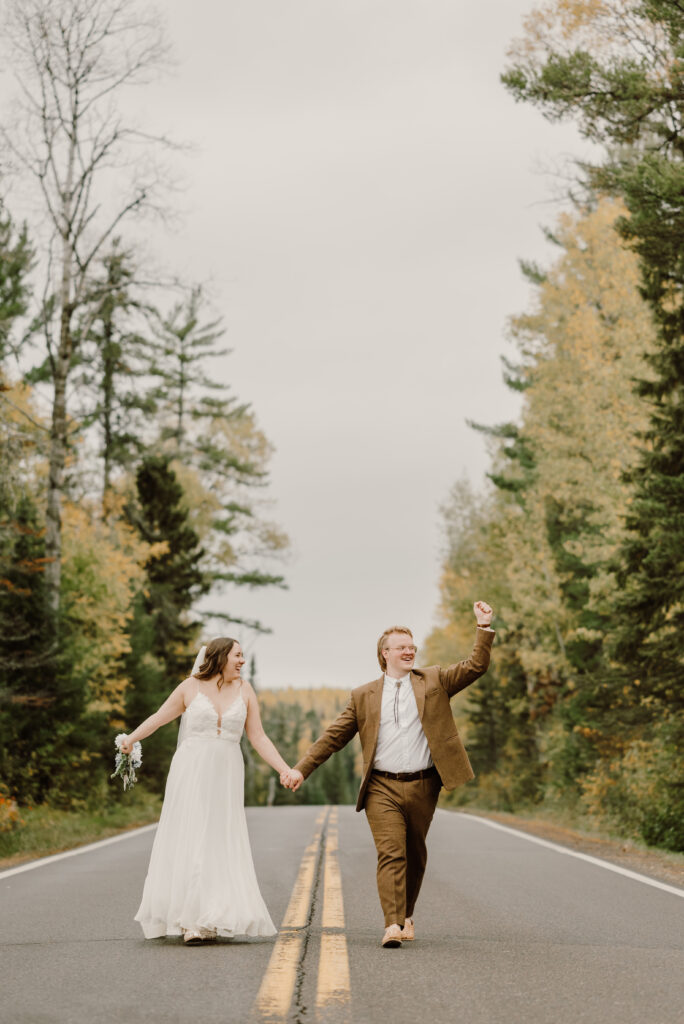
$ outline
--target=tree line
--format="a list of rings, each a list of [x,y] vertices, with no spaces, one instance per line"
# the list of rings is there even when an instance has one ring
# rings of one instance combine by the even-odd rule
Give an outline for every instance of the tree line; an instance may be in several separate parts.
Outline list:
[[[503,365],[506,384],[521,394],[522,410],[517,422],[472,425],[489,440],[490,485],[483,494],[458,482],[443,510],[447,543],[441,581],[441,620],[428,642],[434,661],[467,642],[461,625],[476,594],[487,593],[497,609],[498,639],[492,668],[461,709],[479,780],[470,797],[510,811],[534,804],[570,808],[654,844],[684,850],[684,383],[684,134],[684,12],[678,2],[625,0],[607,4],[554,1],[538,7],[526,20],[524,36],[513,45],[503,83],[518,101],[535,104],[549,120],[572,119],[603,155],[577,169],[573,212],[562,215],[547,233],[558,254],[548,267],[522,262],[534,295],[530,310],[511,320],[510,333],[517,355]]]
[[[16,91],[0,122],[0,775],[4,798],[76,808],[109,800],[114,789],[108,783],[115,732],[149,715],[187,673],[208,620],[219,631],[244,622],[239,609],[239,589],[285,585],[278,561],[288,541],[270,517],[265,494],[271,448],[251,408],[234,394],[224,377],[223,321],[212,313],[202,285],[155,273],[135,229],[144,217],[163,216],[171,203],[166,176],[179,145],[135,122],[127,96],[160,74],[169,55],[162,22],[131,0],[9,0],[3,29],[6,63],[17,79]],[[168,729],[146,743],[147,783],[160,788],[175,740]],[[18,220],[8,196],[19,194],[32,215]]]
[[[311,804],[352,804],[356,802],[361,779],[362,756],[358,739],[349,744],[322,765],[310,776],[296,794],[281,786],[275,773],[259,758],[255,756],[247,740],[243,736],[242,747],[245,764],[245,802],[252,805]],[[349,696],[348,691],[325,688],[306,690],[290,688],[276,691],[258,690],[262,720],[267,733],[289,765],[294,765],[347,703]]]

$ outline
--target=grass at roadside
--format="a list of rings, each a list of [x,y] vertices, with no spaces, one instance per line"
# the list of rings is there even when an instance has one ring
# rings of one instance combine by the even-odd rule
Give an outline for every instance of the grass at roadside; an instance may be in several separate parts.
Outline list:
[[[476,793],[473,799],[461,800],[461,791],[456,790],[449,793],[442,791],[439,806],[445,809],[495,818],[503,822],[509,819],[513,828],[515,821],[527,821],[568,830],[591,839],[612,841],[625,844],[631,847],[647,850],[655,850],[684,863],[684,853],[679,853],[660,847],[649,846],[637,835],[623,829],[606,819],[600,818],[558,802],[547,802],[538,804],[526,803],[510,810],[505,810],[487,800],[478,803]]]
[[[151,823],[157,820],[161,806],[161,797],[137,789],[121,797],[120,802],[97,810],[65,811],[45,806],[30,808],[20,808],[20,816],[24,824],[10,831],[0,832],[0,869],[14,866],[26,861],[83,845],[109,836],[121,831]]]

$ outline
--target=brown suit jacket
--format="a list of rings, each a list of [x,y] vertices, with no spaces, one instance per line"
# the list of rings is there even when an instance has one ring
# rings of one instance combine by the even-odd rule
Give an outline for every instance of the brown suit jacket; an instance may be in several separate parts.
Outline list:
[[[470,658],[445,668],[435,666],[411,671],[411,680],[423,729],[427,738],[432,758],[445,788],[450,790],[474,777],[467,754],[458,734],[450,706],[450,698],[484,674],[488,668],[494,632],[478,628]],[[305,777],[351,740],[357,731],[360,735],[363,757],[363,775],[356,810],[362,810],[375,755],[380,721],[381,702],[384,676],[352,690],[349,703],[295,766]]]

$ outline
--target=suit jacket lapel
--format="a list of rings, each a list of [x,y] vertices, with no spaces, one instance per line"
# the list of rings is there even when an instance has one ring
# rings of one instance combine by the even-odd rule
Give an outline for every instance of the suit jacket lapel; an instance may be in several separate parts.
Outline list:
[[[410,675],[411,682],[417,705],[420,720],[422,721],[424,712],[425,702],[425,681],[423,677],[417,675],[412,671]]]
[[[384,675],[374,681],[368,695],[368,722],[370,734],[372,737],[372,747],[371,756],[374,755],[379,730],[384,679]]]

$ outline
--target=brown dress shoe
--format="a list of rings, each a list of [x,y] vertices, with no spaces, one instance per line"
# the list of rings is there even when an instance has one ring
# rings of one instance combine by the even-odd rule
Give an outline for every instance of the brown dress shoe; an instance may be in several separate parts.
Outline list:
[[[385,948],[393,948],[400,947],[402,943],[402,932],[401,927],[397,924],[391,924],[386,929],[382,941],[382,946]]]
[[[415,930],[413,918],[406,918],[402,929],[401,936],[403,941],[411,941],[415,939]]]

